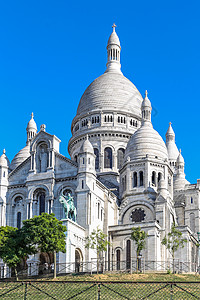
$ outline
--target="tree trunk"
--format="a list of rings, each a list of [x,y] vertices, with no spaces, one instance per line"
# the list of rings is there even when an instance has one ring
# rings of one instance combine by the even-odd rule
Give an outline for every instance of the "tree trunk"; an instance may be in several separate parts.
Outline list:
[[[99,272],[99,253],[97,251],[97,275]]]
[[[16,281],[18,281],[18,273],[16,267],[14,267],[15,274],[16,278]]]
[[[54,251],[54,280],[56,277],[56,251]]]
[[[175,272],[175,266],[174,255],[174,251],[172,257],[173,255],[173,275]]]

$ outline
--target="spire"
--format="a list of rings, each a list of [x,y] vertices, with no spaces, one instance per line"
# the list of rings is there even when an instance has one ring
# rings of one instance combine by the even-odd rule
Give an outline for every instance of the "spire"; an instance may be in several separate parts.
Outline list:
[[[112,27],[113,29],[113,31],[110,36],[108,41],[107,48],[107,68],[106,72],[110,71],[115,72],[121,73],[120,55],[121,49],[120,42],[118,37],[116,33],[116,27],[115,22]]]
[[[176,162],[176,172],[174,182],[174,188],[175,190],[179,190],[184,189],[184,187],[187,182],[185,178],[184,167],[185,164],[184,159],[181,153],[181,150],[179,150],[179,154],[177,159]]]
[[[179,152],[175,142],[175,134],[173,129],[171,125],[173,124],[170,121],[168,129],[166,133],[166,146],[168,151],[169,159],[172,164],[172,166],[174,166],[176,162],[177,158],[179,154]]]
[[[148,93],[146,89],[145,94],[145,96],[143,101],[142,104],[141,111],[142,109],[142,124],[146,123],[147,121],[150,125],[151,123],[151,109],[152,111],[151,103],[148,97]]]
[[[27,143],[36,135],[37,131],[37,126],[34,119],[34,115],[32,111],[31,116],[30,122],[29,120],[26,130],[27,132]]]

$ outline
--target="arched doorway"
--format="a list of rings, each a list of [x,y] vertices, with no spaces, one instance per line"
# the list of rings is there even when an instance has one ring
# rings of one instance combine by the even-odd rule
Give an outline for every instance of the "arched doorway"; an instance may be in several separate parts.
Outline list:
[[[39,272],[41,274],[45,274],[51,272],[51,266],[52,266],[54,261],[53,257],[53,253],[51,253],[41,252],[39,258],[40,259]]]
[[[78,273],[83,271],[82,267],[82,263],[83,259],[82,253],[80,249],[76,249],[75,252],[75,272]]]

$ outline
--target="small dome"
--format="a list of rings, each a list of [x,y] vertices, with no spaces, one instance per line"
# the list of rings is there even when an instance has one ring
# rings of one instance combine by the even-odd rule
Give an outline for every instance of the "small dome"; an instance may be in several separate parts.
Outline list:
[[[178,165],[183,164],[184,166],[185,161],[184,163],[184,159],[181,153],[181,148],[179,151],[179,154],[177,158],[177,163]]]
[[[9,159],[7,157],[5,153],[5,149],[4,148],[3,153],[0,158],[0,166],[9,167],[10,165]]]
[[[94,154],[94,150],[91,143],[88,139],[88,136],[87,138],[83,143],[80,149],[80,153],[85,153],[85,152]]]
[[[166,146],[162,138],[158,133],[156,130],[154,130],[151,123],[147,124],[147,122],[144,122],[142,126],[134,133],[128,143],[125,154],[125,158],[129,155],[131,160],[139,159],[147,156],[157,158],[165,160],[166,159],[168,159],[168,155]]]
[[[27,127],[27,131],[30,130],[36,130],[37,132],[37,128],[36,121],[35,123],[33,116],[34,118],[33,112],[31,115],[31,120],[28,122]]]
[[[147,95],[148,94],[146,89],[145,93],[145,97],[142,103],[142,108],[148,107],[151,108],[151,103]]]
[[[115,31],[113,31],[109,38],[107,46],[112,45],[114,44],[119,46],[120,48],[120,41],[118,36]]]
[[[10,167],[13,171],[15,169],[24,161],[30,156],[30,147],[31,146],[27,145],[25,147],[16,154],[11,163]]]

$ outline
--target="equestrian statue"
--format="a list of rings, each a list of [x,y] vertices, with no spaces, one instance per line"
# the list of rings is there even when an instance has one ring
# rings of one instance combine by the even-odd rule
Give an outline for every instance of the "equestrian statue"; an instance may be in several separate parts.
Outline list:
[[[77,217],[76,207],[75,207],[73,198],[69,192],[67,195],[67,196],[63,194],[63,191],[59,198],[59,201],[62,205],[63,203],[65,215],[66,218],[74,221],[75,223],[76,221],[76,215]]]

